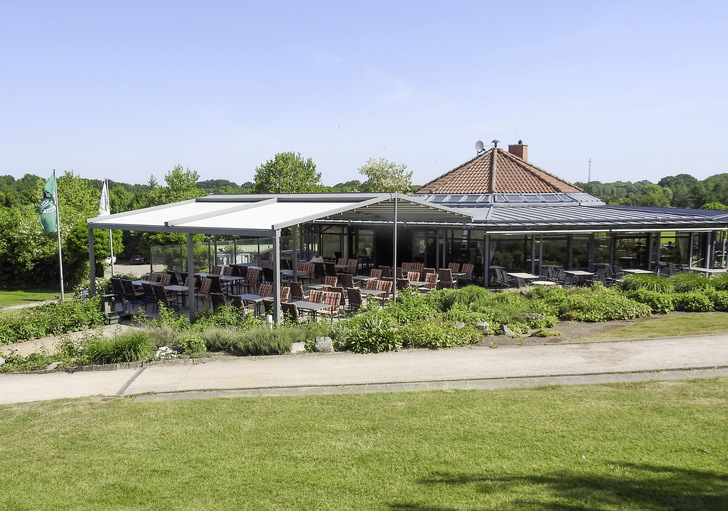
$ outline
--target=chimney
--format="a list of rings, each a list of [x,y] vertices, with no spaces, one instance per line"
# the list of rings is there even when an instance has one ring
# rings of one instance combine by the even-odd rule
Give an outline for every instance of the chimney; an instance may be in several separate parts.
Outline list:
[[[524,144],[520,139],[517,144],[511,145],[508,146],[508,152],[524,160],[527,160],[527,150],[528,146]]]

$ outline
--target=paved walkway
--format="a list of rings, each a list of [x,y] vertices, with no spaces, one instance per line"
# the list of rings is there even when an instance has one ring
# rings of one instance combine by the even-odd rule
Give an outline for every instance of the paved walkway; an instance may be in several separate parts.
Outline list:
[[[171,363],[153,363],[139,367],[112,370],[15,374],[0,374],[0,404],[90,396],[137,396],[138,400],[237,396],[358,392],[402,391],[430,389],[486,389],[519,386],[728,376],[728,335],[701,336],[644,340],[503,347],[499,348],[473,347],[435,351],[427,350],[407,350],[399,352],[367,355],[347,353],[309,354],[188,361]]]

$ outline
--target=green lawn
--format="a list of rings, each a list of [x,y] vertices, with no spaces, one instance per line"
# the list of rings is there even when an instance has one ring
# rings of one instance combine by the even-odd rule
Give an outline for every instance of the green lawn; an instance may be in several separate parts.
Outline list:
[[[0,406],[0,472],[3,476],[0,509],[57,510],[139,509],[354,510],[439,511],[462,510],[726,510],[728,501],[728,378],[708,380],[475,391],[221,399],[150,402],[120,399],[107,402],[91,399]]]
[[[709,334],[725,334],[728,330],[728,315],[724,311],[714,313],[698,313],[674,314],[663,316],[654,316],[647,320],[641,321],[597,335],[581,339],[586,341],[599,340],[640,339],[663,337]]]
[[[31,291],[0,291],[0,308],[18,305],[28,304],[43,301],[56,300],[60,299],[60,291],[36,290]]]

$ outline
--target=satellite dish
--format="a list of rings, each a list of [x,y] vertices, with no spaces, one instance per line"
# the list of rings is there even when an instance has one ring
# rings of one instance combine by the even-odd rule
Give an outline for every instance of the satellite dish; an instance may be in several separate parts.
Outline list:
[[[477,141],[475,145],[475,146],[477,153],[478,154],[479,154],[484,151],[484,143],[481,141]]]

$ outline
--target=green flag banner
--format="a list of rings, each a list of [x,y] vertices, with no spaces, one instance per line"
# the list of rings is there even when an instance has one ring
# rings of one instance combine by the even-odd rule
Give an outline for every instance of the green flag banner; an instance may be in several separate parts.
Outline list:
[[[40,203],[39,212],[39,218],[44,234],[47,234],[56,232],[57,204],[55,174],[55,173],[44,183],[43,196]]]

